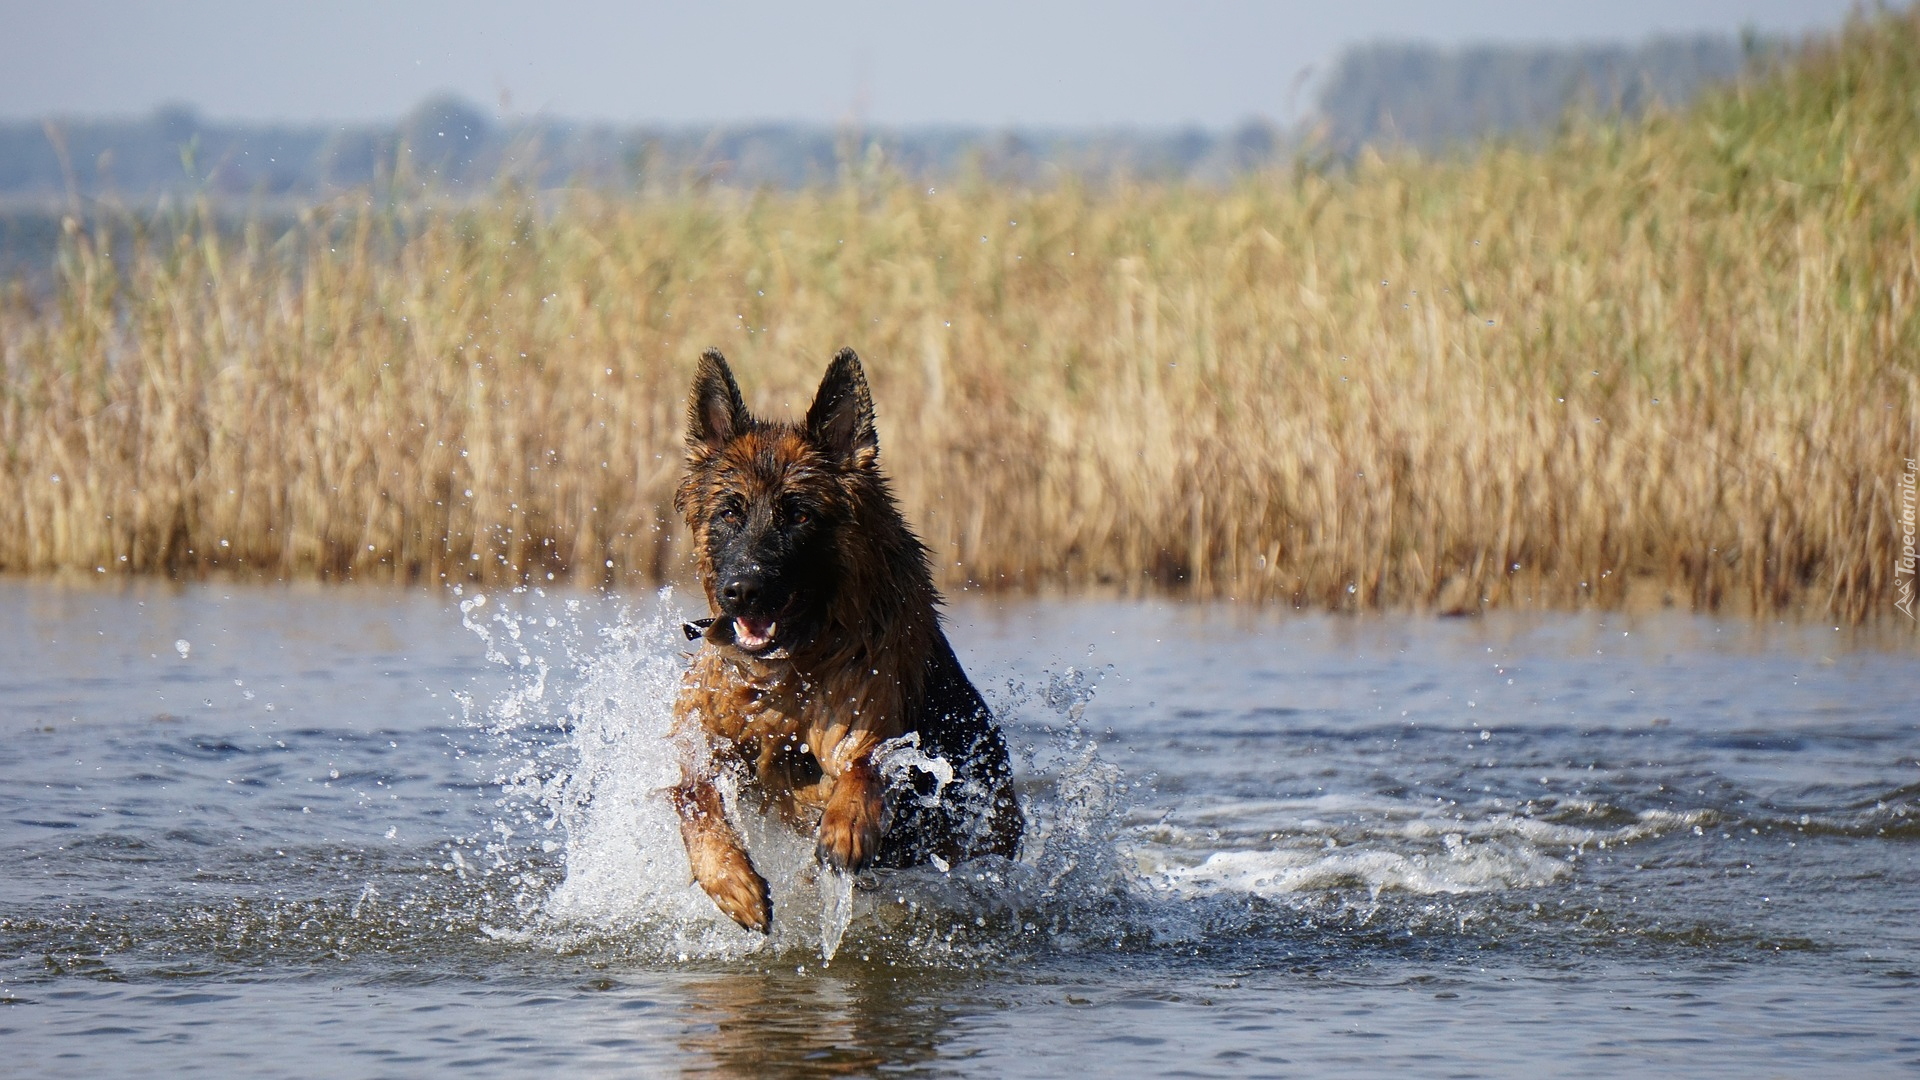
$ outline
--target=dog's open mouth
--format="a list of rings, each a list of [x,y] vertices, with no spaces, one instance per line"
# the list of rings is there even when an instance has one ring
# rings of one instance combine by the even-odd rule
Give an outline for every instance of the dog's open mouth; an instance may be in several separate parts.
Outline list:
[[[778,628],[777,622],[774,618],[737,615],[733,617],[734,644],[745,651],[757,653],[766,650],[773,644]]]

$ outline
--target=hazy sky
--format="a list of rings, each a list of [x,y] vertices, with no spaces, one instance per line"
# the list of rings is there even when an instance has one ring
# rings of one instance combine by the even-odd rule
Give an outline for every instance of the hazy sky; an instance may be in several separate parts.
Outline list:
[[[504,112],[626,122],[699,123],[756,119],[1005,125],[1201,124],[1220,128],[1255,114],[1285,120],[1311,102],[1301,80],[1324,69],[1346,44],[1383,38],[1455,44],[1479,41],[1636,41],[1656,33],[1756,30],[1792,35],[1839,26],[1854,0],[1483,0],[1145,3],[1134,0],[968,0],[959,3],[633,2],[334,2],[70,0],[0,0],[0,117],[137,115],[167,101],[191,104],[213,119],[390,120],[436,91],[452,91]]]

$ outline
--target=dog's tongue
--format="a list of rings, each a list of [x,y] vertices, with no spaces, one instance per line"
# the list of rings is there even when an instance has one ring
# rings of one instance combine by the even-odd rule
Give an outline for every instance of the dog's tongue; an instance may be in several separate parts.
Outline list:
[[[735,643],[747,649],[759,649],[771,641],[776,627],[775,620],[767,618],[755,618],[743,616],[734,616]]]

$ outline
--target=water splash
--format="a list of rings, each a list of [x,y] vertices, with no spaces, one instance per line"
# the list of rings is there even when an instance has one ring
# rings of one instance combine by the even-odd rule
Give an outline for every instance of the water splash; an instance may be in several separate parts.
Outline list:
[[[854,881],[853,876],[837,870],[823,869],[821,873],[821,885],[820,954],[824,962],[830,963],[836,954],[853,917],[853,895]]]
[[[1651,812],[1624,824],[1564,810],[1560,818],[1487,808],[1435,807],[1379,796],[1219,800],[1196,807],[1162,797],[1107,758],[1085,721],[1102,673],[1067,667],[1032,687],[1013,683],[989,698],[1008,731],[1028,827],[1021,857],[848,876],[818,866],[810,839],[760,812],[723,776],[721,794],[771,892],[775,916],[770,938],[741,929],[720,913],[692,880],[665,790],[679,779],[668,737],[672,702],[687,660],[672,591],[639,612],[627,607],[606,618],[589,600],[541,598],[535,589],[499,604],[477,594],[461,601],[463,623],[484,642],[489,660],[511,674],[511,690],[468,712],[497,741],[502,796],[485,869],[511,876],[520,922],[488,929],[497,938],[567,951],[598,950],[671,961],[814,955],[828,962],[848,948],[897,963],[961,963],[1028,952],[1202,944],[1251,932],[1283,933],[1330,920],[1372,925],[1395,896],[1414,901],[1404,925],[1468,918],[1450,909],[1436,917],[1430,900],[1500,895],[1564,882],[1586,848],[1626,844],[1691,826],[1687,815]],[[884,744],[878,763],[898,798],[915,797],[904,780],[915,771],[933,776],[939,798],[967,797],[966,782],[911,735]]]

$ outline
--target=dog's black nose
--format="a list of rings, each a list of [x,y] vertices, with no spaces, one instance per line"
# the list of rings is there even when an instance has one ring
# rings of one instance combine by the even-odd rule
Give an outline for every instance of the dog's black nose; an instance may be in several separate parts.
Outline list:
[[[720,591],[723,602],[732,610],[751,610],[764,592],[764,583],[758,575],[740,575],[730,579],[724,583]]]

